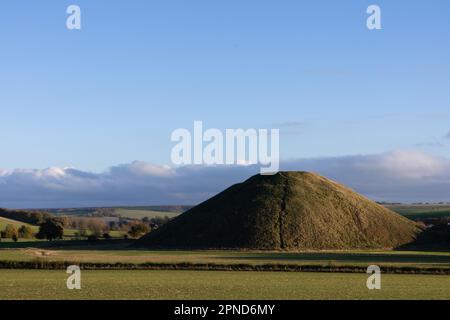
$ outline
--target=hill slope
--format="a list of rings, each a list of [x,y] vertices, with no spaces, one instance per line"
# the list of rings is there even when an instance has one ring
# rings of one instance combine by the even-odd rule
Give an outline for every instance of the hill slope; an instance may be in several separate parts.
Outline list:
[[[19,228],[24,225],[30,227],[33,231],[37,232],[39,227],[31,225],[27,223],[22,222],[6,218],[0,216],[0,231],[4,229],[8,225],[12,225],[16,228]]]
[[[411,242],[419,231],[415,223],[373,202],[343,186],[318,175],[304,172],[284,172],[271,176],[255,176],[242,183],[234,185],[216,196],[186,212],[164,226],[140,239],[135,245],[143,247],[227,248],[272,249],[295,250],[312,249],[392,248]]]

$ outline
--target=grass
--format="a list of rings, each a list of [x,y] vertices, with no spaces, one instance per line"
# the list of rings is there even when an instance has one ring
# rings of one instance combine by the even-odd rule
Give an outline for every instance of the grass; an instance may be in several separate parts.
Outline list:
[[[388,208],[406,217],[414,220],[428,218],[441,218],[450,216],[450,205],[389,205]]]
[[[7,225],[12,225],[17,229],[24,225],[28,226],[33,229],[34,233],[38,231],[38,227],[22,222],[6,218],[2,217],[0,217],[0,230],[4,230]]]
[[[33,261],[38,258],[47,261],[61,261],[77,263],[130,263],[134,264],[151,263],[182,264],[180,263],[204,264],[236,265],[240,264],[259,265],[267,264],[290,265],[351,266],[366,267],[371,264],[376,264],[382,267],[407,267],[430,268],[434,267],[445,268],[450,268],[450,252],[414,252],[382,251],[368,252],[362,251],[340,252],[302,252],[296,253],[274,252],[219,251],[159,251],[137,250],[112,250],[115,246],[98,247],[94,245],[84,250],[77,248],[70,249],[64,248],[59,249],[49,248],[32,248],[33,243],[30,243],[30,247],[24,246],[20,249],[0,249],[0,260],[27,261]]]
[[[418,275],[382,274],[382,291],[369,291],[365,286],[367,275],[363,273],[271,272],[222,271],[138,270],[82,270],[82,291],[71,291],[66,288],[67,275],[64,270],[12,270],[2,269],[0,273],[0,299],[450,299],[450,276],[440,275]],[[0,259],[15,261],[68,261],[76,264],[85,262],[98,263],[174,263],[242,264],[259,265],[264,264],[329,265],[338,266],[343,265],[362,266],[366,267],[371,264],[383,266],[405,266],[450,268],[450,252],[354,251],[288,252],[234,251],[158,251],[117,249],[119,245],[102,247],[103,241],[87,250],[79,247],[75,250],[51,248],[0,249]],[[62,241],[67,244],[73,241]]]
[[[75,236],[79,231],[80,230],[72,229],[64,229],[64,237],[69,238],[74,238]],[[121,231],[110,231],[109,233],[112,238],[123,238],[123,237],[126,233],[127,232]],[[88,230],[87,232],[88,236],[90,233]]]
[[[382,275],[382,290],[368,290],[366,286],[367,274],[304,273],[252,272],[164,271],[81,271],[81,290],[68,290],[66,286],[67,275],[64,270],[56,271],[26,270],[2,270],[0,281],[0,299],[131,299],[206,299],[210,300],[219,299],[285,299],[441,299],[450,299],[450,276],[394,275]]]
[[[163,217],[161,218],[166,217],[173,218],[179,215],[180,213],[173,212],[157,211],[144,209],[134,208],[115,208],[115,213],[120,215],[120,216],[124,218],[135,219],[142,219],[146,217],[150,218]]]

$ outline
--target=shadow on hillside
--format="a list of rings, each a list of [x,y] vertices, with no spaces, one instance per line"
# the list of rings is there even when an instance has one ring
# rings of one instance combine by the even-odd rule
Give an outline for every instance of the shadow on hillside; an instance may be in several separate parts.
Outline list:
[[[397,248],[395,250],[404,251],[418,250],[423,251],[435,251],[450,252],[450,226],[446,225],[439,225],[427,229],[418,235],[417,239],[413,242]]]
[[[135,240],[117,239],[112,239],[110,240],[100,240],[96,241],[80,240],[69,240],[47,241],[31,241],[9,242],[0,242],[0,249],[17,249],[34,248],[41,249],[64,250],[124,250],[129,249],[129,247]]]

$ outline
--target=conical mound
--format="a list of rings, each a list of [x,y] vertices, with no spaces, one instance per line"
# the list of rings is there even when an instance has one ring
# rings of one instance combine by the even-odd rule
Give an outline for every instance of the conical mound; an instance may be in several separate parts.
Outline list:
[[[178,248],[231,248],[277,250],[382,248],[393,248],[413,241],[420,230],[415,223],[387,209],[341,185],[318,175],[305,172],[282,172],[272,176],[255,176],[242,183],[233,186],[201,204],[191,209],[157,230],[141,238],[136,244],[140,247]]]

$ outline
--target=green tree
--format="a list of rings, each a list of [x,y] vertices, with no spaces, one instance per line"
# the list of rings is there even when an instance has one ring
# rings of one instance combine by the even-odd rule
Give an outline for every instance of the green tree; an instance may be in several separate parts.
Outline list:
[[[17,230],[13,225],[9,224],[10,225],[7,225],[1,235],[3,239],[4,238],[13,238],[13,236],[17,236]]]
[[[64,229],[61,223],[61,222],[50,219],[40,225],[39,231],[37,235],[36,234],[36,238],[41,239],[46,239],[50,241],[57,239],[63,239]]]
[[[28,239],[32,238],[34,234],[32,229],[29,226],[23,225],[18,229],[18,237],[21,238]]]
[[[150,231],[150,229],[148,225],[143,223],[137,223],[133,225],[132,225],[128,233],[131,237],[136,238],[142,236]]]
[[[101,237],[103,233],[108,231],[108,228],[106,224],[100,219],[99,219],[93,218],[95,219],[90,219],[88,223],[88,229],[92,235],[96,236],[97,238]]]

